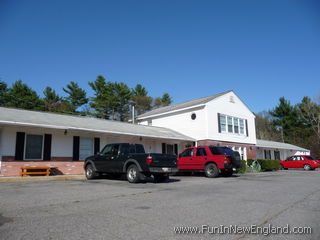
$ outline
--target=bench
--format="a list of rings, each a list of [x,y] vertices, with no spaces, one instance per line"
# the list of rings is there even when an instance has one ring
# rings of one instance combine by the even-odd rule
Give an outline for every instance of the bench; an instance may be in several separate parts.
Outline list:
[[[21,167],[21,176],[32,175],[42,175],[49,176],[50,172],[50,167]]]

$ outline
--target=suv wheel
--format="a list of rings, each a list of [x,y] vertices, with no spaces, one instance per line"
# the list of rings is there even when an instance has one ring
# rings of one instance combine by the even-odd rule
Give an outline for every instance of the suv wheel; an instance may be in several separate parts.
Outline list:
[[[88,164],[85,169],[85,175],[88,180],[95,179],[98,175],[94,169],[92,164]]]
[[[309,164],[305,164],[304,166],[304,170],[308,171],[311,170],[311,166]]]
[[[218,167],[214,164],[212,163],[208,163],[210,164],[206,165],[205,170],[205,176],[209,178],[214,178],[218,176],[219,175],[219,171]]]
[[[138,183],[140,180],[140,173],[136,165],[130,165],[127,170],[127,180],[131,183]]]

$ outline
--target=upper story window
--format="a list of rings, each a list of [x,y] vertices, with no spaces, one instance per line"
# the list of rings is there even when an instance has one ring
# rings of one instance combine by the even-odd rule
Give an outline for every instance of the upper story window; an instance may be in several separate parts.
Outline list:
[[[218,114],[219,116],[219,132],[226,133],[238,134],[243,135],[245,134],[245,121],[247,120],[239,118],[226,115],[222,114]]]

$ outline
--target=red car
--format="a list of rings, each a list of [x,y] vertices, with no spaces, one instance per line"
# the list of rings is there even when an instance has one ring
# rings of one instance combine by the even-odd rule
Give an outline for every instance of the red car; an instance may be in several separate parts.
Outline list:
[[[282,169],[295,168],[304,168],[304,170],[313,170],[320,167],[320,161],[309,155],[296,155],[294,156],[288,157],[287,159],[280,162],[281,166]]]
[[[192,147],[187,148],[179,155],[177,163],[180,172],[204,172],[206,176],[210,178],[217,177],[220,173],[225,176],[231,176],[233,173],[233,168],[240,168],[240,157],[239,153],[230,149],[226,147],[208,146]]]

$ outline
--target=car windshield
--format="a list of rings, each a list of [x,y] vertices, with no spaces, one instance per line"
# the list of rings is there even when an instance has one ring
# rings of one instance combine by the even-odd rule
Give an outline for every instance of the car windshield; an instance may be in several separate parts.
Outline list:
[[[311,156],[304,156],[309,160],[315,160],[317,159]]]

